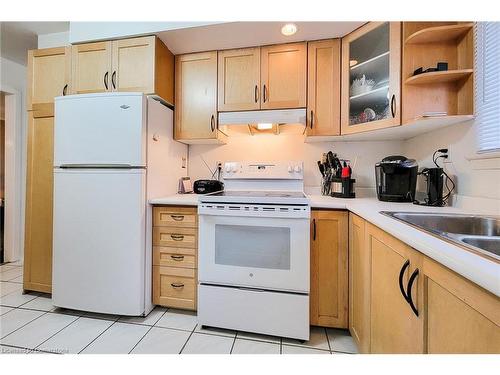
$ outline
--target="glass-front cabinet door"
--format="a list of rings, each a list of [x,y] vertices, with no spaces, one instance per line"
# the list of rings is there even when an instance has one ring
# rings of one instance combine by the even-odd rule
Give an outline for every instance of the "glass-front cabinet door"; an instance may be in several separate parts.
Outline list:
[[[341,134],[349,134],[393,126],[400,125],[400,78],[401,52],[401,22],[371,22],[353,32],[342,39],[342,89]]]

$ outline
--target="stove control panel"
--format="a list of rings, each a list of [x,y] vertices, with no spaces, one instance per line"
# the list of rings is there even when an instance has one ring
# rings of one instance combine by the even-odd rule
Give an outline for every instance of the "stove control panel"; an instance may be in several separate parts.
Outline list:
[[[276,161],[274,162],[225,162],[223,170],[223,179],[284,179],[303,180],[303,161]]]

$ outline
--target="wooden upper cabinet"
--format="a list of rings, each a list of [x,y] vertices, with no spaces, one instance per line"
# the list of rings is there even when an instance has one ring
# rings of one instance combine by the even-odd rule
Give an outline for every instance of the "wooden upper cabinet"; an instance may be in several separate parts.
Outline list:
[[[220,134],[217,123],[217,51],[197,53],[176,56],[175,83],[176,96],[175,100],[176,104],[174,133],[175,139],[188,143],[207,143],[220,141]]]
[[[349,330],[358,347],[360,353],[370,353],[370,297],[371,261],[371,255],[369,250],[366,245],[366,224],[364,219],[350,212],[349,217]]]
[[[100,42],[75,45],[72,46],[72,93],[77,94],[101,92],[111,91],[111,66],[112,42],[108,41],[104,42]]]
[[[323,136],[332,135],[340,135],[340,82],[341,46],[340,39],[308,42],[308,68],[307,123],[307,136],[319,135]]]
[[[310,324],[314,325],[339,328],[348,328],[348,215],[347,211],[314,210],[311,215],[311,278],[310,301]]]
[[[112,42],[112,64],[111,85],[113,91],[131,91],[142,92],[150,94],[154,93],[155,43],[155,36],[118,40]]]
[[[28,128],[26,194],[24,260],[23,288],[27,290],[51,293],[52,275],[52,222],[53,200],[53,141],[54,117],[36,117],[36,111],[29,112]]]
[[[422,255],[380,229],[366,222],[367,244],[368,248],[371,253],[371,296],[370,300],[371,326],[370,349],[372,353],[424,353],[423,294]],[[418,313],[413,311],[408,300],[403,296],[403,292],[410,296]],[[415,274],[412,285],[410,282],[411,276]]]
[[[39,110],[49,106],[53,109],[54,97],[69,94],[71,89],[70,75],[71,67],[71,60],[70,47],[60,47],[56,48],[51,48],[28,51],[28,75],[27,110]]]
[[[260,109],[261,102],[260,91],[260,47],[243,49],[227,50],[218,52],[218,111],[228,111],[251,110]]]
[[[174,104],[174,92],[173,88],[174,72],[174,56],[162,42],[155,36],[144,37],[119,40],[112,42],[112,62],[111,85],[113,91],[129,91],[142,92],[146,94],[157,94],[168,102]]]
[[[306,43],[292,43],[288,44],[267,46],[261,48],[261,82],[262,86],[261,95],[261,109],[306,108],[307,54],[307,50]]]
[[[371,22],[342,38],[341,130],[341,134],[349,134],[401,125],[400,95],[401,87],[401,22]]]
[[[72,46],[72,74],[74,82],[72,93],[85,93],[119,91],[125,91],[142,92],[146,94],[157,94],[172,105],[174,101],[174,56],[162,42],[155,36],[143,37],[76,45]]]

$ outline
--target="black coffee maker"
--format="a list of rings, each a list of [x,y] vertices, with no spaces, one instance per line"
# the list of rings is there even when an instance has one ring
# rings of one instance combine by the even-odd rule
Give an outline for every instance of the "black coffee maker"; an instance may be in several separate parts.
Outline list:
[[[403,156],[388,156],[375,165],[377,196],[379,200],[393,202],[413,202],[415,198],[416,185],[417,179],[418,165],[414,159],[409,159]]]

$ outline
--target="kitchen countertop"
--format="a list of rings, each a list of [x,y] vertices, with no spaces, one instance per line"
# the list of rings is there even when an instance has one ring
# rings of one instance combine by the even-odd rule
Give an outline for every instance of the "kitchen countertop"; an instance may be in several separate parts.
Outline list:
[[[382,202],[373,197],[346,199],[317,195],[308,195],[312,208],[335,209],[344,209],[354,213],[392,235],[415,249],[500,297],[500,264],[466,250],[406,224],[381,214],[380,211],[435,212],[440,213],[472,213],[453,207],[431,207],[419,206],[409,203],[400,203]],[[183,195],[177,194],[171,196],[150,200],[149,204],[162,205],[184,205],[197,206],[199,197],[196,193]]]

